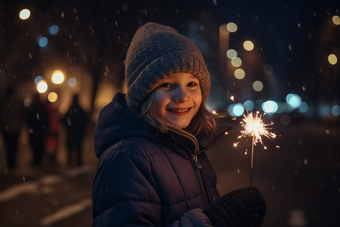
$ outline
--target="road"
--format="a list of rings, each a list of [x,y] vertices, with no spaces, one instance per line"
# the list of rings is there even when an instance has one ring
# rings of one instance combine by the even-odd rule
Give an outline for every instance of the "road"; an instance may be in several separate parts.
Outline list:
[[[274,119],[273,132],[280,136],[273,140],[263,138],[264,142],[268,149],[264,150],[261,145],[255,146],[254,158],[253,183],[265,196],[267,203],[267,214],[262,227],[301,227],[340,226],[340,125],[306,122],[296,123],[284,126]],[[91,226],[92,222],[91,195],[91,189],[97,161],[93,151],[93,127],[90,127],[84,141],[84,166],[68,168],[66,164],[66,151],[63,142],[65,138],[61,137],[57,159],[59,164],[54,164],[45,159],[41,168],[32,168],[29,164],[31,152],[25,135],[21,137],[20,142],[18,168],[9,174],[4,168],[4,151],[2,138],[0,142],[0,213],[1,227],[24,226],[64,226]],[[251,143],[250,139],[242,139],[237,148],[232,146],[237,139],[241,127],[236,121],[234,129],[214,144],[207,152],[210,160],[215,169],[218,179],[217,187],[221,195],[238,188],[250,186],[250,157]]]

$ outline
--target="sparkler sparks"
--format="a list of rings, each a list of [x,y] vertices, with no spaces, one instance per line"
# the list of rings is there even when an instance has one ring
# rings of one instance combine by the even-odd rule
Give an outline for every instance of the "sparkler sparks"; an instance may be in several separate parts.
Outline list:
[[[268,149],[267,148],[263,143],[262,139],[262,135],[268,138],[276,138],[276,134],[268,131],[272,128],[267,128],[268,126],[273,125],[273,121],[269,124],[264,123],[263,119],[262,118],[265,114],[261,115],[260,116],[259,111],[257,111],[256,114],[250,113],[247,112],[247,115],[244,115],[244,117],[240,123],[242,125],[241,126],[245,129],[240,131],[241,135],[236,138],[238,139],[242,139],[240,138],[249,136],[253,137],[253,145],[257,145],[255,144],[260,143],[263,145],[264,149]],[[234,144],[235,148],[237,146],[239,142]]]
[[[251,169],[250,186],[252,186],[253,163],[254,147],[257,143],[261,143],[263,145],[264,149],[268,149],[267,148],[263,143],[262,138],[262,136],[264,136],[268,138],[275,138],[276,134],[269,131],[272,128],[268,128],[268,126],[273,125],[272,121],[269,125],[264,122],[262,117],[266,114],[261,115],[257,110],[256,114],[250,113],[249,114],[246,108],[247,114],[248,115],[243,115],[244,117],[240,123],[243,128],[244,129],[240,131],[241,135],[236,138],[238,139],[242,139],[240,138],[251,136],[252,138],[252,142],[251,163]],[[236,148],[239,142],[233,144]],[[245,153],[246,155],[247,151],[247,149]]]

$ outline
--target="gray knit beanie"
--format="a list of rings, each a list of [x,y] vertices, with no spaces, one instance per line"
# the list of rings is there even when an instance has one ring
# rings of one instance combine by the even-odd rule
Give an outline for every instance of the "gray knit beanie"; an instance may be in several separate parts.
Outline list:
[[[173,28],[155,23],[149,22],[139,28],[135,34],[128,49],[125,65],[125,73],[127,88],[126,100],[129,107],[134,111],[140,113],[142,105],[161,80],[172,74],[181,72],[185,73],[189,73],[195,76],[199,79],[202,93],[203,102],[205,102],[208,96],[210,88],[210,76],[201,53],[194,43],[184,36],[180,34]]]

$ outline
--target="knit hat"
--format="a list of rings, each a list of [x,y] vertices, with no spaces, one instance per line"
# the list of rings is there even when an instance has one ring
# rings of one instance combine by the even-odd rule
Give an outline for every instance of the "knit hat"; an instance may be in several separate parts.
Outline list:
[[[191,74],[199,79],[202,93],[202,101],[205,102],[209,93],[210,85],[210,76],[201,53],[194,43],[184,36],[180,34],[173,28],[155,23],[149,22],[139,28],[135,34],[128,49],[125,65],[125,73],[127,88],[126,100],[129,107],[134,111],[139,113],[143,104],[150,94],[156,87],[161,80],[172,74],[182,72]]]

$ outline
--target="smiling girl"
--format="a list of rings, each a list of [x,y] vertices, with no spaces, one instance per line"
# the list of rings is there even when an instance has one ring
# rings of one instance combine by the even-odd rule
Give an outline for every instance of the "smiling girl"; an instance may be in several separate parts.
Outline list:
[[[101,110],[95,130],[95,151],[98,158],[98,167],[93,186],[93,226],[261,226],[266,210],[265,201],[261,193],[254,187],[238,189],[220,197],[216,187],[216,175],[205,152],[223,133],[232,128],[227,124],[217,124],[213,114],[206,109],[205,104],[210,88],[210,77],[200,51],[190,40],[180,34],[173,28],[154,23],[148,23],[138,29],[127,52],[125,74],[128,89],[127,94],[117,93],[111,102]]]

